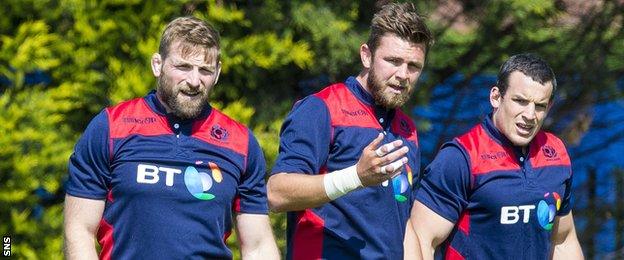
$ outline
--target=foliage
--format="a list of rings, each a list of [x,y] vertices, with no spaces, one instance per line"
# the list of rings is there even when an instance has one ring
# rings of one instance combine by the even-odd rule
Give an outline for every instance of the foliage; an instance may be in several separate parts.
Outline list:
[[[61,258],[63,184],[67,173],[67,160],[77,139],[91,118],[106,106],[143,95],[155,87],[155,80],[149,68],[149,59],[158,47],[160,34],[165,24],[176,16],[193,15],[208,20],[221,31],[223,69],[220,81],[212,93],[213,105],[253,129],[265,153],[268,167],[273,165],[278,149],[281,122],[296,100],[332,81],[339,81],[359,71],[358,47],[366,40],[369,23],[377,1],[286,1],[272,0],[262,1],[182,0],[178,1],[62,0],[4,0],[4,13],[0,19],[0,142],[0,233],[11,235],[14,242],[13,253],[20,258]],[[436,37],[436,43],[428,55],[425,71],[410,107],[435,102],[434,86],[462,74],[461,80],[453,83],[452,90],[462,94],[475,76],[495,72],[502,61],[514,53],[530,51],[544,56],[553,66],[560,79],[560,94],[546,127],[558,133],[571,143],[577,142],[588,127],[580,123],[592,118],[591,105],[623,97],[623,89],[614,83],[624,70],[623,4],[619,1],[605,1],[582,9],[564,1],[492,0],[477,3],[473,1],[417,1]],[[423,135],[429,135],[432,123],[441,122],[448,126],[471,124],[457,117],[457,104],[441,118],[417,118]],[[271,218],[281,249],[285,247],[285,214],[272,214]],[[452,137],[455,132],[443,130],[437,136],[439,144]]]

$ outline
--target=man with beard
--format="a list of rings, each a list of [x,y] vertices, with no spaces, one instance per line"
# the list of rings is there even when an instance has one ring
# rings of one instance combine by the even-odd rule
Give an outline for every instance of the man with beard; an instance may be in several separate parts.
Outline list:
[[[432,36],[412,3],[385,5],[373,18],[369,40],[360,46],[360,56],[363,67],[358,76],[348,78],[345,82],[332,85],[298,102],[286,119],[281,130],[280,152],[267,185],[270,208],[276,211],[288,211],[287,259],[402,259],[404,255],[403,244],[407,222],[414,199],[415,183],[418,177],[420,160],[416,129],[411,119],[399,109],[409,98],[423,69],[426,51],[432,43]],[[409,243],[410,249],[419,244]]]
[[[264,180],[265,164],[262,152],[251,131],[210,106],[208,100],[210,91],[217,81],[220,73],[220,52],[218,32],[205,22],[191,17],[182,17],[169,23],[162,34],[159,51],[151,58],[151,68],[158,81],[157,89],[144,97],[124,102],[104,110],[93,119],[78,142],[69,162],[69,179],[66,189],[64,234],[67,259],[97,258],[94,240],[96,236],[101,246],[100,257],[106,259],[232,259],[232,254],[225,244],[235,220],[242,257],[252,259],[278,259],[279,255],[269,223]]]
[[[572,173],[569,156],[562,141],[552,134],[540,130],[552,103],[557,84],[553,71],[545,61],[533,54],[520,54],[511,57],[501,67],[496,85],[491,86],[489,100],[494,112],[466,133],[443,145],[433,161],[426,169],[421,188],[418,193],[411,220],[420,242],[424,259],[433,259],[435,250],[439,259],[584,259],[576,234],[570,203]]]

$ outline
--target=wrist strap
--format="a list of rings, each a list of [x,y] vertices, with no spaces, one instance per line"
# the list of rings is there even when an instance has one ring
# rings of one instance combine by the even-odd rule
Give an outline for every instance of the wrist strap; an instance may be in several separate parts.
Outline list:
[[[334,200],[346,194],[351,191],[363,186],[357,173],[356,164],[347,168],[331,172],[324,175],[324,183],[325,191],[328,197],[332,200]]]

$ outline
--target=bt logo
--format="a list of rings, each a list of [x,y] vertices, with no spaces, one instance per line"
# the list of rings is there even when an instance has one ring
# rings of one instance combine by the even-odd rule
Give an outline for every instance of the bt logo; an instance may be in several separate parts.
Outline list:
[[[393,189],[395,200],[399,201],[400,202],[404,202],[408,200],[408,198],[402,193],[405,193],[412,184],[413,182],[413,176],[412,171],[409,165],[405,164],[406,171],[405,175],[401,173],[392,179]]]
[[[537,218],[540,225],[543,229],[550,231],[552,228],[554,219],[558,210],[561,208],[561,200],[560,195],[556,192],[549,192],[544,194],[544,199],[540,200],[537,205]],[[516,224],[521,218],[523,223],[528,223],[530,219],[530,214],[532,210],[536,209],[536,205],[522,205],[518,206],[507,206],[501,207],[500,224]],[[551,197],[555,204],[549,204],[545,201]]]
[[[212,188],[214,183],[221,183],[223,179],[221,171],[217,164],[212,162],[208,162],[211,174],[199,171],[193,166],[186,167],[184,171],[184,182],[187,189],[195,198],[202,200],[212,200],[216,196],[208,192]],[[164,173],[165,181],[166,186],[174,186],[174,176],[182,173],[182,170],[174,168],[158,166],[146,164],[139,164],[137,167],[137,183],[150,184],[155,184],[159,182],[161,176],[160,173]],[[201,165],[203,161],[197,161],[195,165]]]

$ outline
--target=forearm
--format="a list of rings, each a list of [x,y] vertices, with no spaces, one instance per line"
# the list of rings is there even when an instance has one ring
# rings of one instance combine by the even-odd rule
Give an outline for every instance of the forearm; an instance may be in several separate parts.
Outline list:
[[[319,206],[330,201],[325,191],[323,175],[311,175],[292,173],[280,173],[270,177],[268,181],[267,188],[269,204],[271,210],[279,212],[286,211],[296,211]]]
[[[69,260],[76,259],[99,259],[95,248],[95,235],[85,230],[71,229],[66,229],[64,238],[65,248],[64,247],[65,258]]]
[[[238,235],[237,237],[240,244],[241,255],[243,259],[263,259],[275,260],[280,259],[279,252],[273,235],[268,216],[259,214],[238,214],[236,218],[236,230]]]
[[[245,249],[241,249],[242,259],[248,260],[252,260],[256,259],[260,260],[275,259],[280,259],[279,252],[275,243],[273,239],[265,239],[256,245],[254,249],[249,250]]]

